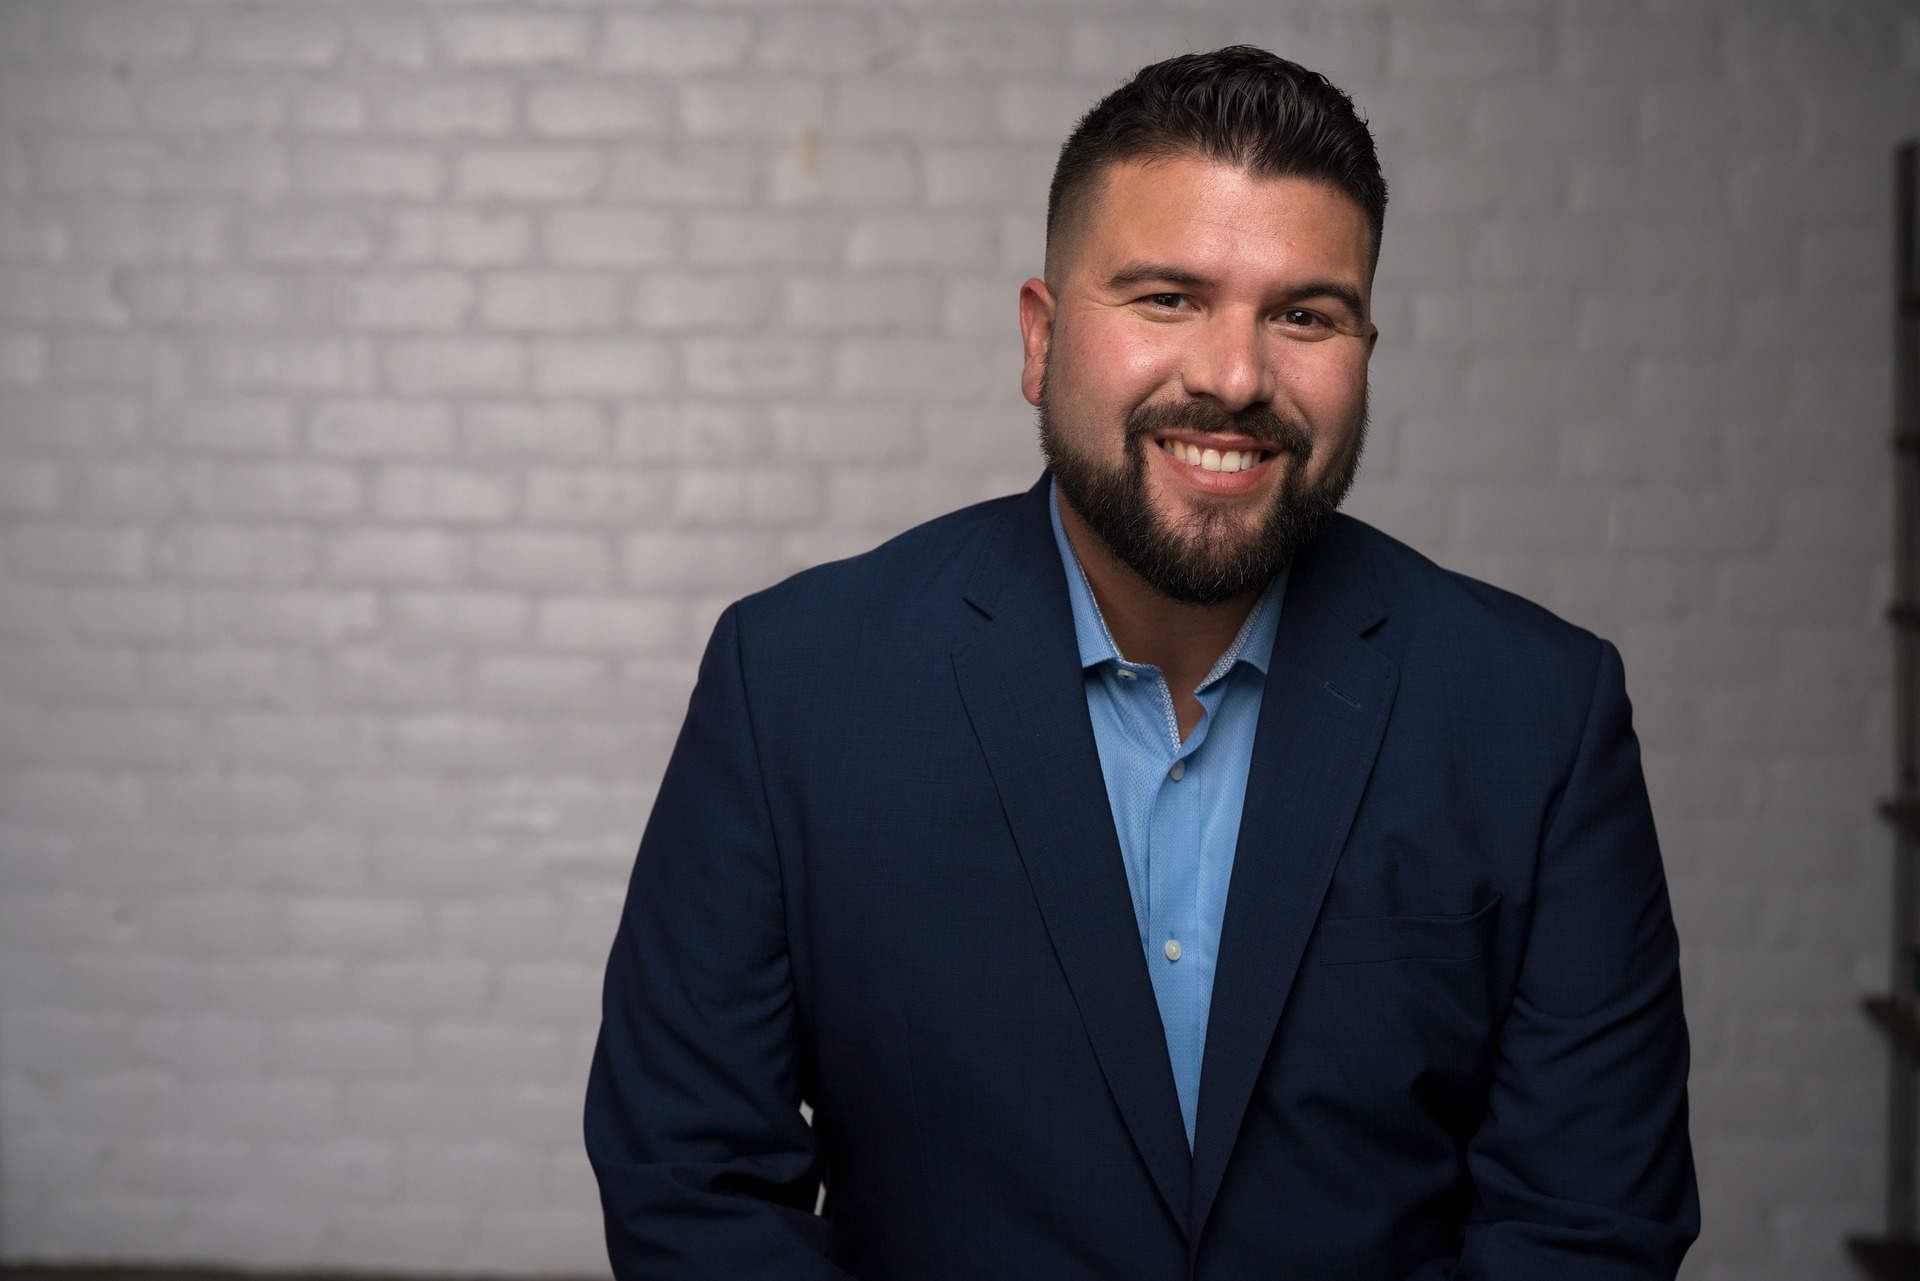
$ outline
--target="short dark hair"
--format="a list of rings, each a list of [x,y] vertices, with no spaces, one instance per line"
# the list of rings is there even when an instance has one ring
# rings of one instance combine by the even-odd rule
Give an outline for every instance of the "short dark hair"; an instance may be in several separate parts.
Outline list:
[[[1050,187],[1047,226],[1050,268],[1057,237],[1082,217],[1108,167],[1121,162],[1191,155],[1232,165],[1260,177],[1304,177],[1329,183],[1360,205],[1370,225],[1372,259],[1377,262],[1388,194],[1372,135],[1349,96],[1322,75],[1253,45],[1234,45],[1211,52],[1182,55],[1146,67],[1092,108],[1079,122],[1062,147]]]

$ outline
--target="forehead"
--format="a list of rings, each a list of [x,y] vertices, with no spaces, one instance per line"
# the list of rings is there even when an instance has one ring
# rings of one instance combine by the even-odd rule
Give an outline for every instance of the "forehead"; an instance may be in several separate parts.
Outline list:
[[[1214,271],[1268,271],[1296,269],[1335,274],[1363,285],[1370,276],[1370,229],[1361,205],[1327,181],[1294,176],[1258,177],[1237,166],[1189,156],[1114,163],[1093,192],[1074,258],[1074,268],[1099,277],[1122,263],[1145,260]]]

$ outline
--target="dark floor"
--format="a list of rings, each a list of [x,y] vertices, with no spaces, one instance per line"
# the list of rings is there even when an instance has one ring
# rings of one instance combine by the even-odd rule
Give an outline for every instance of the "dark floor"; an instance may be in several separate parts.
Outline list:
[[[307,1272],[255,1271],[210,1266],[202,1267],[176,1265],[142,1266],[119,1264],[0,1264],[0,1281],[422,1281],[421,1277],[365,1272]],[[459,1278],[436,1278],[436,1281],[463,1281]],[[567,1281],[559,1278],[544,1278],[537,1281]]]

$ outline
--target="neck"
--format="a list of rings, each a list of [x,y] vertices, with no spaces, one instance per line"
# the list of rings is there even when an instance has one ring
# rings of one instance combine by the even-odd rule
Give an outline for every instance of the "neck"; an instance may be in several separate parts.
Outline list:
[[[1232,643],[1265,588],[1265,583],[1218,605],[1199,605],[1172,600],[1150,587],[1140,575],[1120,561],[1063,496],[1058,499],[1063,526],[1081,564],[1112,639],[1126,661],[1153,665],[1163,672],[1181,715],[1183,733],[1198,721],[1199,706],[1191,693]],[[1181,700],[1191,703],[1192,721],[1187,715]]]

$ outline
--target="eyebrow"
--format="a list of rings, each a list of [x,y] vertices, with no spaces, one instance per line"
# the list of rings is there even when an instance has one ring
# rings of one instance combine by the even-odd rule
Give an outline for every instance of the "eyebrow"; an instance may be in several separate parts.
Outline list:
[[[1122,289],[1151,284],[1164,283],[1188,288],[1205,287],[1214,283],[1210,278],[1166,264],[1142,261],[1128,264],[1108,279],[1107,286],[1111,289]],[[1288,298],[1297,301],[1320,297],[1332,298],[1344,304],[1356,317],[1365,319],[1367,311],[1360,293],[1349,285],[1336,281],[1308,281],[1288,291]]]

